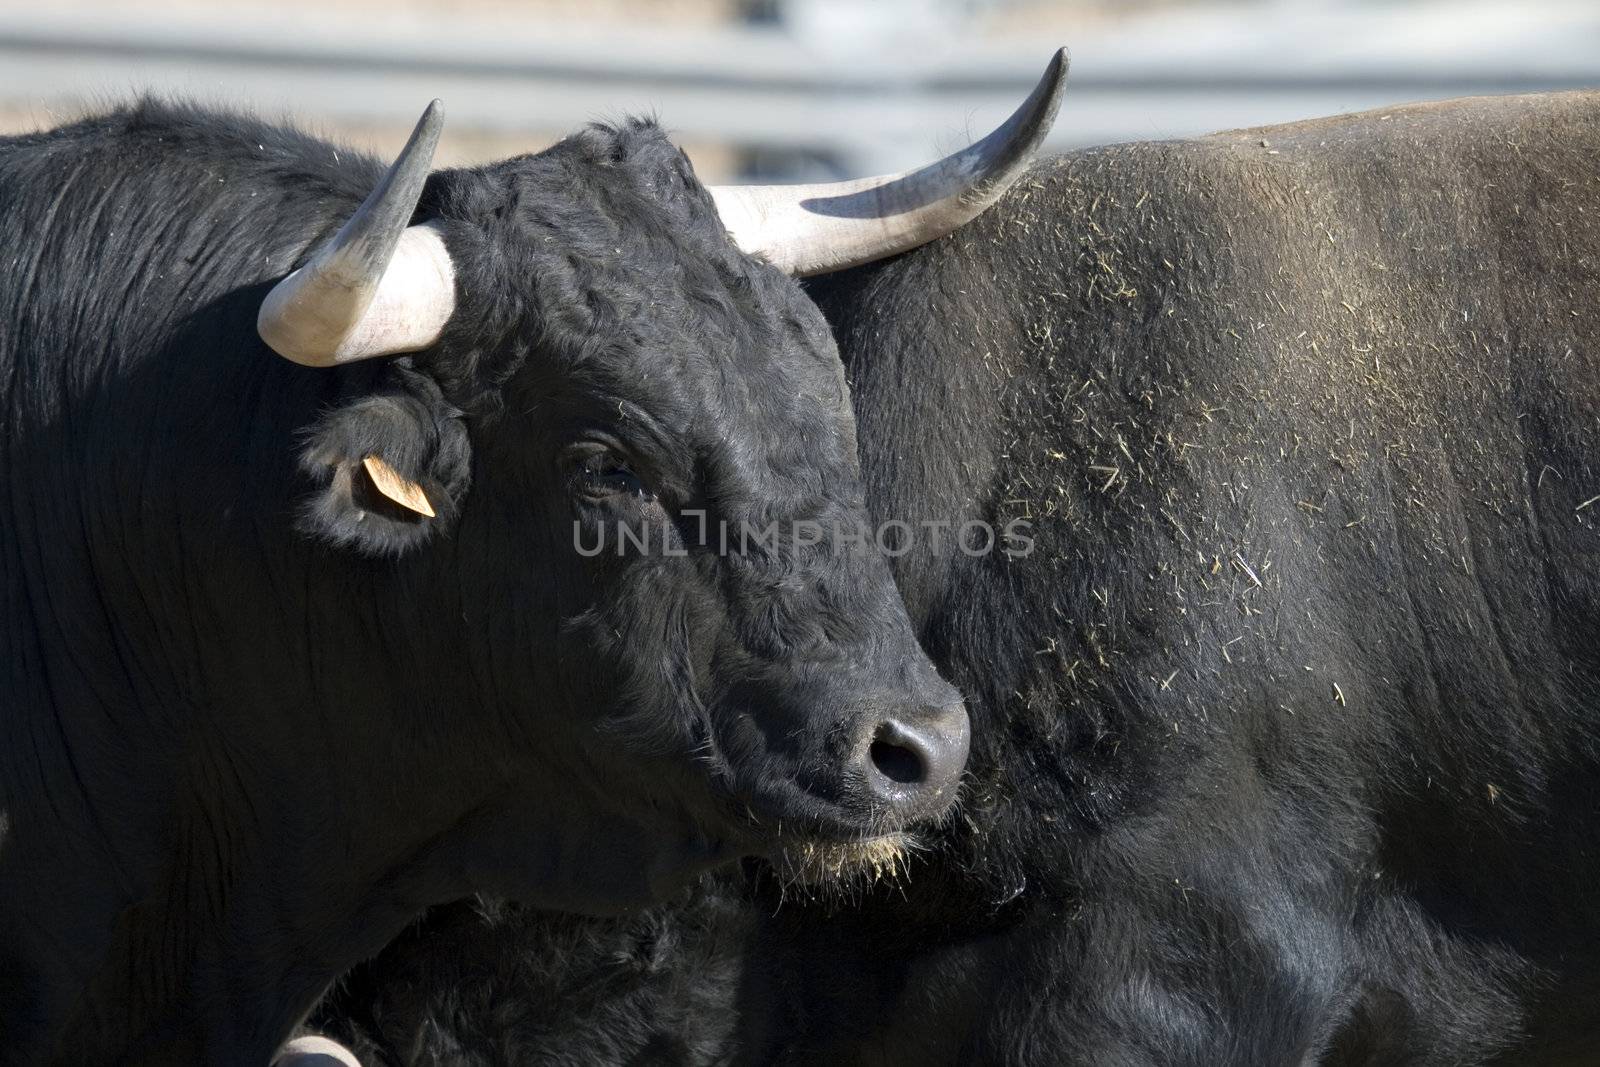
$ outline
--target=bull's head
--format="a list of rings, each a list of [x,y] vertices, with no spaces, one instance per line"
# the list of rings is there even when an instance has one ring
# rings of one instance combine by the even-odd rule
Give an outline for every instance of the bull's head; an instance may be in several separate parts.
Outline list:
[[[442,115],[431,105],[393,169],[337,235],[270,293],[260,309],[259,333],[283,357],[321,368],[410,353],[362,376],[362,396],[322,419],[303,457],[321,488],[304,514],[307,529],[360,552],[414,557],[452,584],[472,619],[438,618],[440,630],[465,626],[472,690],[458,697],[516,725],[493,735],[528,758],[485,761],[484,774],[508,812],[582,812],[587,834],[627,823],[634,831],[616,864],[647,871],[650,890],[702,861],[755,852],[807,857],[815,871],[885,856],[916,821],[940,817],[954,800],[969,741],[966,710],[920,649],[865,514],[851,410],[841,362],[821,315],[791,277],[869,262],[950,232],[992,203],[1025,167],[1054,115],[1066,66],[1059,54],[1034,93],[1001,129],[965,151],[919,171],[822,187],[706,188],[653,124],[588,129],[542,153],[472,170],[428,173]],[[567,907],[595,903],[572,872]]]

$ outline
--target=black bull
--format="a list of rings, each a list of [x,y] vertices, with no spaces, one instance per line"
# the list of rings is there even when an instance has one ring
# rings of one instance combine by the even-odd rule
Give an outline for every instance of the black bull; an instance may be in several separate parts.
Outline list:
[[[933,551],[925,537],[892,565],[924,646],[967,697],[975,734],[961,808],[903,878],[812,900],[768,874],[710,883],[679,906],[608,924],[464,907],[444,912],[354,976],[321,1019],[376,1063],[635,1062],[1173,1065],[1593,1063],[1600,1050],[1600,291],[1600,95],[1572,94],[1430,104],[1206,138],[1085,150],[1037,166],[994,211],[963,231],[904,257],[812,283],[850,370],[870,510],[908,522],[1031,519],[1036,547],[1024,560]]]
[[[790,275],[868,262],[949,232],[986,208],[1025,167],[1053,118],[1066,72],[1059,51],[1033,93],[997,131],[940,163],[903,174],[799,189],[707,187],[653,122],[589,127],[543,152],[470,169],[432,171],[443,111],[432,104],[391,168],[254,119],[150,100],[41,133],[0,138],[0,1022],[0,1063],[263,1063],[339,974],[378,951],[429,905],[491,891],[556,910],[601,913],[659,902],[718,864],[760,855],[802,879],[898,863],[913,831],[951,809],[967,753],[968,719],[960,698],[919,647],[885,559],[870,539],[844,371],[823,317]]]

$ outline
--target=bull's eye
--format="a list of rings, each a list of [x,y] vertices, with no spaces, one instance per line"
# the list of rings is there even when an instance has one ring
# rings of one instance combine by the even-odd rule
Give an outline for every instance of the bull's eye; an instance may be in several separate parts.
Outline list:
[[[653,500],[653,495],[638,476],[625,463],[607,451],[586,456],[579,467],[579,489],[587,496],[594,499],[621,496],[628,496],[643,501]]]

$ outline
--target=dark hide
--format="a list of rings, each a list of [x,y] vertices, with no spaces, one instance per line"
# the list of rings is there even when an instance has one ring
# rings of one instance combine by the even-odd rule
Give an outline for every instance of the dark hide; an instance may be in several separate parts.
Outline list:
[[[1600,95],[1573,94],[1432,104],[1198,139],[1083,150],[1042,165],[974,225],[907,256],[814,284],[850,369],[871,509],[903,520],[1031,517],[1036,548],[1022,561],[919,549],[893,563],[925,645],[968,697],[975,737],[962,811],[905,879],[844,904],[781,897],[771,880],[757,881],[733,1062],[861,1065],[1588,1064],[1600,1057],[1600,519],[1600,389]],[[446,982],[471,960],[541,951],[538,922],[488,948],[434,947]],[[509,1024],[507,1062],[537,1062],[549,1047]],[[629,1062],[567,1048],[565,1063]]]
[[[253,119],[148,103],[49,132],[0,140],[0,411],[0,1063],[262,1063],[336,976],[379,949],[427,907],[481,891],[551,908],[604,914],[672,897],[707,868],[739,856],[899,831],[940,813],[955,789],[874,791],[868,746],[879,724],[932,710],[965,728],[957,697],[919,650],[882,556],[833,532],[866,521],[843,368],[821,316],[790,279],[733,249],[684,157],[648,122],[587,130],[536,156],[431,176],[416,218],[439,223],[457,271],[457,311],[437,346],[419,354],[318,372],[288,364],[259,342],[254,321],[264,293],[347,219],[382,173],[373,161]],[[724,557],[698,536],[689,508],[718,521],[818,521],[827,536],[809,547],[789,539]],[[359,465],[370,454],[421,485],[438,514],[427,521],[379,496]],[[654,551],[583,558],[575,548],[621,526],[654,533]]]
[[[603,919],[529,914],[512,907],[465,903],[438,909],[385,953],[382,968],[360,968],[342,983],[335,1000],[352,1013],[339,1022],[340,1035],[365,1064],[418,1063],[473,1067],[586,1063],[629,1064],[711,1064],[725,1057],[737,1020],[735,1008],[745,941],[756,921],[732,878],[714,877],[685,897],[631,917]],[[512,940],[520,951],[501,951]],[[447,961],[461,964],[447,973]]]

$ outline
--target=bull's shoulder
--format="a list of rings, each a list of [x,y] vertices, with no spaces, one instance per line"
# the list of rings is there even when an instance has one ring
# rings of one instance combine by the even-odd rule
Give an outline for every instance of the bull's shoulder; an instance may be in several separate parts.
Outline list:
[[[1471,145],[1485,143],[1513,147],[1505,138],[1520,132],[1558,132],[1565,136],[1588,134],[1591,144],[1600,138],[1600,90],[1482,96],[1410,103],[1267,126],[1222,131],[1197,140],[1217,145],[1250,145],[1264,139],[1282,146],[1302,148],[1353,145],[1362,150],[1383,143]]]

